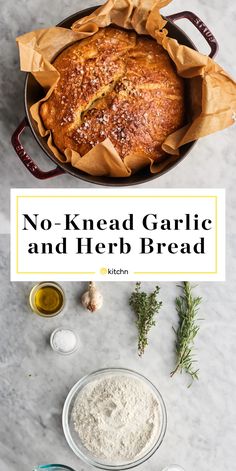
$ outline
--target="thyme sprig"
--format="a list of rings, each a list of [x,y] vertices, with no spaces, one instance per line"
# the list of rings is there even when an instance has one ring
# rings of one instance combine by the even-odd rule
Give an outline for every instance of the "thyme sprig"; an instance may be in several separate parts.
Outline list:
[[[155,315],[159,312],[162,302],[158,300],[158,296],[160,288],[156,285],[154,292],[148,293],[141,291],[141,283],[137,282],[134,290],[130,297],[129,303],[137,318],[136,324],[138,329],[138,352],[139,356],[143,355],[146,347],[148,344],[148,335],[151,327],[155,325]]]
[[[194,368],[196,362],[194,352],[193,354],[194,341],[200,327],[197,323],[197,317],[199,306],[203,298],[193,296],[193,288],[189,282],[185,282],[180,287],[182,290],[182,295],[176,298],[176,308],[179,318],[178,330],[173,329],[176,335],[176,349],[177,361],[175,369],[171,373],[171,377],[178,371],[182,372],[185,371],[191,376],[192,380],[191,385],[194,380],[198,380],[198,373],[199,369]]]

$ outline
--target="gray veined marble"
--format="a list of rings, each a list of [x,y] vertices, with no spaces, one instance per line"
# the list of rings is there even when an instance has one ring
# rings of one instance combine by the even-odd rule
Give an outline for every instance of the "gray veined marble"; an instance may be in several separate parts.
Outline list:
[[[235,278],[229,270],[227,283],[200,283],[196,291],[204,300],[201,310],[201,329],[196,342],[196,350],[200,371],[200,380],[188,390],[189,379],[185,375],[169,378],[174,365],[174,336],[172,328],[177,322],[174,300],[179,291],[175,283],[160,283],[160,297],[163,301],[163,307],[159,314],[156,327],[152,331],[149,345],[143,358],[138,358],[137,351],[135,318],[128,305],[128,300],[134,283],[103,283],[99,285],[104,297],[103,309],[93,315],[83,310],[79,302],[80,297],[85,288],[85,283],[62,283],[66,294],[67,303],[63,316],[52,319],[39,318],[28,310],[26,305],[31,283],[9,283],[9,236],[1,235],[0,240],[1,281],[0,353],[0,471],[31,471],[34,464],[56,462],[72,466],[76,471],[89,470],[70,450],[64,438],[61,423],[62,407],[67,394],[75,382],[84,375],[97,369],[110,366],[127,367],[142,373],[155,383],[162,394],[167,407],[168,417],[168,428],[163,444],[151,459],[140,467],[140,471],[161,471],[166,465],[177,462],[187,471],[232,471],[236,460],[235,441],[236,425],[235,392],[236,385],[235,354],[236,319],[234,314],[236,302],[235,287]],[[63,356],[51,351],[49,344],[50,333],[56,328],[62,326],[73,328],[78,335],[80,344],[78,352],[70,356]],[[146,290],[154,288],[155,283],[144,283]],[[232,257],[233,244],[229,243],[229,253]]]
[[[157,454],[147,463],[141,466],[140,470],[160,471],[169,463],[178,462],[187,471],[231,471],[235,468],[236,456],[235,442],[236,426],[235,391],[236,387],[235,352],[236,325],[235,316],[236,297],[235,286],[236,251],[235,222],[236,191],[235,127],[201,140],[184,162],[170,173],[143,187],[222,187],[227,189],[227,283],[200,283],[198,291],[205,301],[201,313],[204,318],[196,345],[200,369],[200,381],[187,390],[187,378],[179,376],[171,380],[169,376],[174,360],[174,337],[171,327],[176,324],[174,299],[178,291],[174,283],[161,283],[161,297],[164,303],[157,325],[152,332],[149,347],[143,359],[138,359],[136,351],[136,331],[133,315],[127,306],[133,283],[105,283],[101,285],[105,300],[104,308],[94,316],[83,311],[78,302],[84,283],[63,283],[67,297],[67,306],[63,317],[47,320],[31,315],[27,307],[27,298],[31,283],[9,283],[9,235],[0,235],[0,298],[1,302],[0,329],[0,471],[31,471],[35,464],[57,462],[67,464],[79,471],[89,469],[75,457],[65,442],[61,425],[61,413],[64,400],[70,388],[81,376],[98,368],[109,366],[124,366],[136,369],[150,378],[162,392],[168,409],[168,430],[163,444]],[[49,26],[80,9],[101,2],[97,1],[66,0],[62,1],[50,0],[0,0],[1,74],[0,116],[1,164],[0,233],[9,233],[9,191],[11,187],[44,187],[46,183],[32,178],[19,161],[10,145],[11,134],[24,116],[23,99],[22,95],[24,78],[18,69],[18,56],[14,37],[30,30]],[[176,0],[163,10],[166,14],[188,9],[194,11],[212,30],[219,42],[220,48],[217,61],[236,77],[235,48],[235,27],[236,7],[233,1],[205,0]],[[71,357],[62,357],[51,351],[48,343],[51,330],[62,325],[77,329],[81,344],[79,351]],[[28,132],[23,139],[27,151],[45,170],[52,167]],[[63,176],[47,182],[47,187],[87,187],[88,185],[68,176]],[[184,27],[202,51],[206,52],[204,43],[192,26],[184,22]],[[152,283],[145,283],[146,290],[153,287]]]

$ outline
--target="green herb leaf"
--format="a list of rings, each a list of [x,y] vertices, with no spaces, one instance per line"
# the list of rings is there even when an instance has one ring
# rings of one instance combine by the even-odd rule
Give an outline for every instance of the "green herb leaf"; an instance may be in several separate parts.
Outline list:
[[[197,321],[198,308],[203,298],[198,297],[194,297],[192,292],[193,288],[189,282],[185,282],[180,287],[182,290],[183,294],[176,298],[176,308],[179,318],[179,323],[177,331],[173,329],[176,335],[176,349],[177,361],[175,369],[171,373],[171,377],[178,371],[182,372],[185,371],[191,376],[192,380],[198,379],[198,371],[195,367],[196,360],[193,351],[194,341],[199,329]]]
[[[137,281],[135,289],[130,298],[129,303],[132,309],[135,313],[137,317],[136,323],[138,330],[138,350],[139,356],[142,356],[148,343],[148,334],[151,328],[151,327],[155,325],[155,315],[159,312],[162,302],[158,301],[157,297],[160,289],[157,285],[153,292],[147,293],[141,290],[141,283]]]

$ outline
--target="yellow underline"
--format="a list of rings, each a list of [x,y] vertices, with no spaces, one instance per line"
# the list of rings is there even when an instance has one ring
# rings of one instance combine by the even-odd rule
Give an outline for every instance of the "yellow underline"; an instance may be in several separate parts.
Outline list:
[[[17,272],[17,274],[45,274],[43,275],[52,274],[66,274],[64,275],[74,274],[89,275],[96,274],[96,272],[23,272],[19,271],[21,272]]]
[[[151,275],[162,274],[171,275],[187,274],[191,274],[195,275],[202,274],[200,275],[207,274],[217,274],[216,270],[215,272],[134,272],[135,275],[138,275],[142,274],[147,275]]]

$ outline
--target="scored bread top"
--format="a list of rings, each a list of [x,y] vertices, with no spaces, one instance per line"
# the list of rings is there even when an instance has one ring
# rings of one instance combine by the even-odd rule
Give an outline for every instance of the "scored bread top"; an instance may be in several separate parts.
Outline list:
[[[101,29],[91,37],[75,43],[64,50],[55,60],[53,64],[60,74],[60,78],[53,92],[47,101],[41,104],[40,112],[45,128],[51,130],[54,143],[62,153],[68,148],[77,152],[82,156],[97,144],[109,138],[122,159],[127,156],[139,157],[145,156],[155,159],[165,154],[161,146],[168,135],[181,127],[184,123],[184,83],[182,78],[177,75],[174,65],[165,50],[152,38],[138,35],[133,31],[128,31],[111,26]]]

